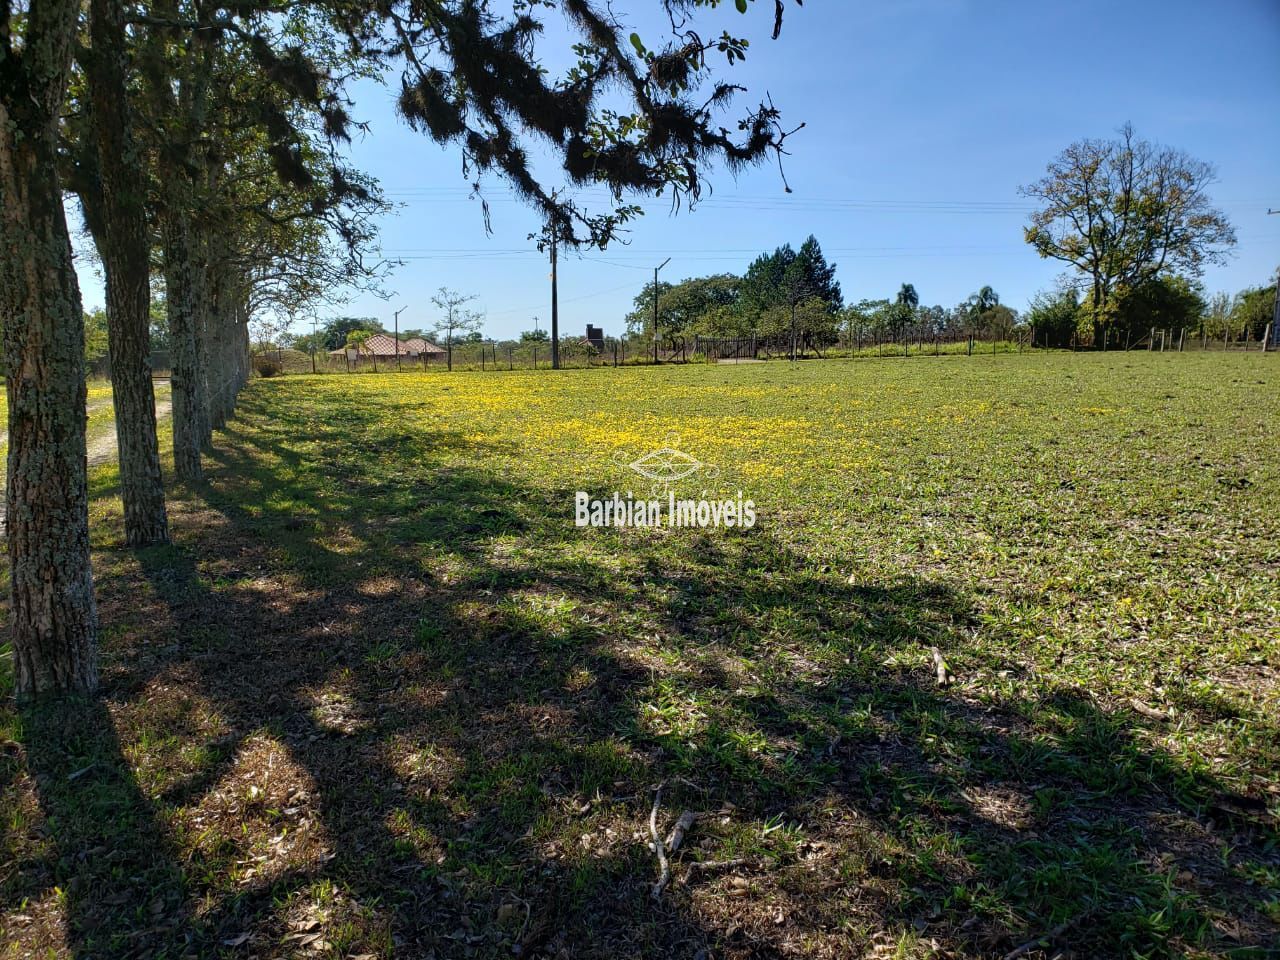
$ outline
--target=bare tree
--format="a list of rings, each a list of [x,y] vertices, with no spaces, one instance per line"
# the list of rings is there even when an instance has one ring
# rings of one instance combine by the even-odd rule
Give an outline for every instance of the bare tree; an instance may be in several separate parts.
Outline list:
[[[452,346],[457,336],[479,332],[484,318],[482,313],[464,307],[477,298],[473,295],[465,295],[442,286],[432,298],[432,303],[445,313],[433,337],[443,336],[447,353],[448,370],[452,371]]]
[[[1073,144],[1048,165],[1046,176],[1018,192],[1044,205],[1033,214],[1024,236],[1042,257],[1061,260],[1074,266],[1092,285],[1091,306],[1095,328],[1102,324],[1118,288],[1135,288],[1168,271],[1200,276],[1206,264],[1222,263],[1235,240],[1234,230],[1224,214],[1211,205],[1207,190],[1216,178],[1213,165],[1190,158],[1185,152],[1136,139],[1132,126],[1125,124],[1116,140],[1087,139]]]

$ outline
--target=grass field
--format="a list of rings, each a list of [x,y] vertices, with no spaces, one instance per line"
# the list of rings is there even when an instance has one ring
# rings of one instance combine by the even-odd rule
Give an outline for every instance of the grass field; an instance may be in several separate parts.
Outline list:
[[[137,554],[123,550],[113,466],[93,471],[95,563],[103,628],[104,701],[91,708],[0,713],[0,935],[7,956],[658,957],[1276,957],[1280,934],[1280,357],[1136,354],[1041,355],[500,374],[292,377],[253,382],[212,456],[205,488],[171,491],[176,546]],[[577,529],[572,495],[649,490],[624,464],[669,443],[706,466],[676,486],[685,494],[753,498],[760,520],[752,530]],[[684,810],[697,814],[659,896],[649,824],[659,783],[658,830],[665,834]],[[955,682],[937,684],[933,648],[947,660]]]

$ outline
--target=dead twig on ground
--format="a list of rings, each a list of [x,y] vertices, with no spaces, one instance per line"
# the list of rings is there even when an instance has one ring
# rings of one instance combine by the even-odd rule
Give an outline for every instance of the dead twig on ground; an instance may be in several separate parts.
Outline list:
[[[685,886],[691,883],[701,874],[733,869],[748,865],[750,861],[744,858],[733,858],[724,860],[700,861],[691,863],[682,881]]]
[[[1047,932],[1023,943],[1005,955],[1003,960],[1017,960],[1039,947],[1046,946],[1092,914],[1094,910],[1090,909],[1059,924]]]
[[[662,790],[665,784],[661,782],[657,787],[649,821],[649,825],[653,848],[658,860],[659,868],[659,878],[652,890],[652,895],[655,899],[659,898],[670,880],[670,866],[667,856],[664,842],[657,829],[657,818],[661,803]]]
[[[667,854],[674,854],[683,842],[686,834],[703,815],[686,810],[679,817],[666,839]]]
[[[1171,718],[1170,714],[1153,707],[1140,700],[1134,698],[1129,701],[1132,708],[1140,714],[1150,719],[1160,721],[1167,721]]]
[[[652,893],[655,899],[660,896],[670,882],[671,876],[670,858],[681,846],[688,832],[703,815],[689,810],[682,811],[664,841],[658,832],[657,821],[664,783],[658,785],[650,815],[649,825],[653,849],[657,857],[659,866],[659,877],[653,888]]]
[[[936,677],[936,681],[939,686],[949,686],[954,682],[955,676],[947,662],[936,646],[932,647],[931,650]]]

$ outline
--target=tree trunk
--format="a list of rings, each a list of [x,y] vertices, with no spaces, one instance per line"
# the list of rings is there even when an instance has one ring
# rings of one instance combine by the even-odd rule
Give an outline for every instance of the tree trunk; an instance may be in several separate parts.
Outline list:
[[[200,411],[200,425],[199,444],[203,451],[211,446],[213,398],[217,383],[215,374],[216,346],[212,297],[213,291],[209,266],[209,235],[200,224],[194,206],[188,208],[187,222],[193,225],[189,228],[190,248],[194,258],[190,269],[192,301],[194,312],[194,328],[196,332],[196,357],[200,383],[198,389],[203,405]]]
[[[201,452],[206,431],[207,409],[201,358],[202,350],[198,305],[203,295],[201,270],[194,260],[186,207],[179,189],[170,186],[163,227],[167,313],[170,331],[173,444],[176,476],[187,483],[199,483],[202,479]]]
[[[156,431],[154,392],[150,367],[150,239],[146,211],[146,173],[142,155],[132,134],[126,87],[127,56],[124,39],[124,10],[120,0],[92,0],[90,11],[92,52],[86,59],[93,93],[91,115],[101,181],[101,200],[85,202],[100,204],[100,223],[94,233],[104,269],[113,392],[126,544],[137,547],[168,542],[168,529]]]
[[[204,314],[207,309],[206,269],[201,259],[200,238],[191,224],[196,212],[196,188],[206,178],[192,172],[203,168],[206,158],[198,143],[205,135],[212,66],[213,30],[195,31],[191,45],[180,62],[171,62],[158,31],[151,31],[150,42],[143,45],[143,75],[146,93],[158,114],[172,118],[172,127],[166,128],[162,148],[157,151],[163,206],[161,226],[168,320],[170,331],[173,443],[176,477],[193,484],[202,481],[201,451],[209,435],[204,348]]]
[[[224,240],[216,235],[210,238],[209,286],[211,302],[209,340],[206,351],[209,363],[209,391],[210,425],[212,429],[221,429],[234,411],[236,397],[243,384],[238,353],[240,345],[239,321],[241,313],[239,286],[230,260],[230,253]]]
[[[210,431],[220,429],[225,425],[227,414],[226,404],[229,381],[227,367],[227,329],[229,321],[226,315],[226,284],[223,272],[216,260],[211,242],[207,279],[210,304],[206,319],[205,348],[207,373],[206,384],[208,395],[209,425]]]
[[[97,684],[96,619],[89,548],[86,474],[83,315],[57,173],[58,124],[69,71],[79,5],[75,0],[36,0],[30,5],[20,60],[9,59],[0,93],[0,305],[4,318],[4,355],[9,416],[8,476],[6,522],[12,596],[10,623],[16,693],[21,700],[59,692],[91,692]]]

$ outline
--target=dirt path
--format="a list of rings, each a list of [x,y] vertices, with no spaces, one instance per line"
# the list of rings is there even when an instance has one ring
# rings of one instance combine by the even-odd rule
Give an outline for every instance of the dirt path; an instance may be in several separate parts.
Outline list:
[[[117,443],[116,430],[114,422],[106,433],[94,439],[87,444],[87,465],[91,469],[115,458],[117,454]],[[155,407],[155,412],[157,424],[161,422],[171,414],[171,400],[156,400]]]
[[[87,460],[87,467],[91,469],[110,461],[117,456],[116,430],[113,422],[108,432],[89,441],[86,448]],[[171,414],[171,399],[156,400],[155,409],[157,423],[161,422]],[[4,499],[0,496],[0,530],[4,525],[6,506]],[[89,412],[101,406],[100,402],[90,408]],[[0,443],[0,451],[5,446]]]

